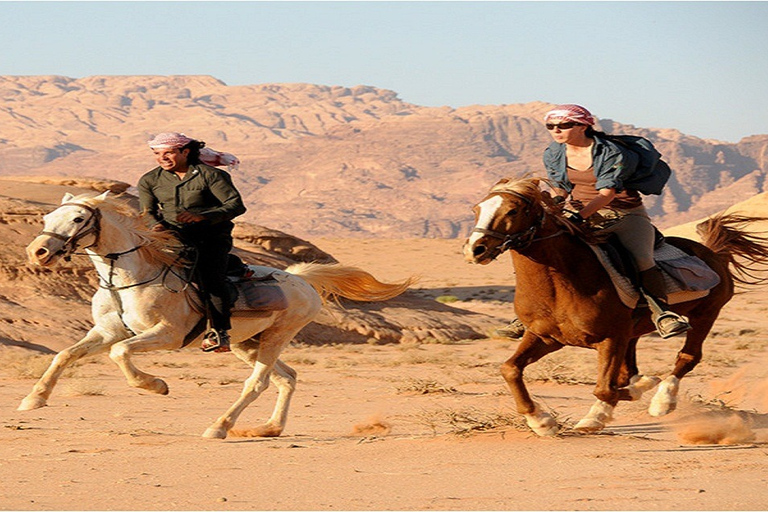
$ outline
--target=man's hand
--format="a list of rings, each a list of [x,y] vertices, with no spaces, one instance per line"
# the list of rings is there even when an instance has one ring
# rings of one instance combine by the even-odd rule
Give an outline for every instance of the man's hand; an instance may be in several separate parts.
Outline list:
[[[196,223],[205,220],[204,216],[187,211],[183,211],[177,215],[177,222],[184,223]]]

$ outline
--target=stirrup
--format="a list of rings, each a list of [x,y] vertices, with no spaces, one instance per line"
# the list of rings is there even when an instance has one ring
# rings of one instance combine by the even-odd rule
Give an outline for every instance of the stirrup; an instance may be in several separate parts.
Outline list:
[[[230,352],[230,339],[229,334],[225,331],[220,331],[213,329],[206,334],[204,339],[201,344],[201,350],[204,352],[218,352],[216,353]]]
[[[653,320],[657,331],[661,338],[665,339],[679,335],[689,331],[692,327],[685,319],[676,313],[667,311],[663,313]],[[662,327],[662,321],[666,320],[668,325],[666,327]]]

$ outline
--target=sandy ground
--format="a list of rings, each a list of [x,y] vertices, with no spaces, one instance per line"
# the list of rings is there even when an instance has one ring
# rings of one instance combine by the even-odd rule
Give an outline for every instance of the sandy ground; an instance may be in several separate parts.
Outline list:
[[[513,353],[516,341],[492,339],[436,344],[291,346],[283,359],[298,371],[299,383],[284,436],[272,439],[230,438],[217,442],[199,436],[235,399],[249,370],[230,354],[204,354],[194,349],[138,355],[138,366],[167,380],[172,393],[162,397],[128,387],[118,369],[104,355],[88,359],[65,374],[46,408],[25,412],[14,410],[35,382],[29,375],[50,360],[12,347],[0,351],[0,399],[3,405],[0,438],[0,507],[4,510],[694,510],[767,510],[768,500],[768,290],[740,295],[726,307],[705,347],[704,361],[682,383],[679,410],[664,418],[651,418],[646,411],[651,396],[618,406],[614,421],[602,434],[580,435],[568,430],[594,403],[595,353],[568,347],[530,367],[526,373],[531,391],[566,427],[558,438],[537,438],[522,425],[497,369]],[[514,275],[508,258],[485,267],[468,266],[460,256],[460,240],[311,240],[344,263],[360,265],[386,281],[421,274],[420,294],[458,298],[455,306],[489,314],[489,331],[511,315]],[[647,337],[640,341],[639,360],[644,373],[665,376],[682,341]],[[269,416],[276,394],[271,387],[242,415],[238,427],[256,426]]]

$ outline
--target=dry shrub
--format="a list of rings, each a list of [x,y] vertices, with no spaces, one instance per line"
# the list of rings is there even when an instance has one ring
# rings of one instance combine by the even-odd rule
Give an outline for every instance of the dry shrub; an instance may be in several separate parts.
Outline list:
[[[428,394],[439,393],[444,393],[449,394],[458,392],[454,387],[443,385],[433,380],[410,378],[403,384],[396,387],[398,393]]]
[[[596,384],[595,378],[593,373],[586,375],[584,369],[577,369],[554,357],[540,360],[526,369],[525,379],[529,381],[554,382],[558,384],[577,385],[592,385]]]
[[[69,396],[101,396],[105,395],[105,390],[104,386],[92,380],[84,379],[74,379],[66,381],[64,388],[65,389],[64,393]]]
[[[683,422],[676,430],[679,441],[684,444],[691,444],[695,445],[708,444],[729,445],[755,442],[756,436],[752,429],[751,421],[747,418],[735,413],[727,413],[711,412],[696,416]]]
[[[417,417],[418,422],[427,426],[432,430],[433,434],[444,432],[462,436],[467,436],[473,433],[489,431],[510,427],[524,432],[529,430],[522,415],[498,412],[491,413],[472,408],[457,410],[445,408],[420,413]]]
[[[384,418],[380,415],[374,415],[367,419],[365,422],[354,425],[351,434],[358,436],[383,436],[389,434],[392,429],[392,425]]]
[[[5,374],[12,378],[29,379],[39,379],[50,365],[53,359],[54,355],[49,355],[31,354],[19,351],[4,350],[0,352],[0,368],[2,368]]]

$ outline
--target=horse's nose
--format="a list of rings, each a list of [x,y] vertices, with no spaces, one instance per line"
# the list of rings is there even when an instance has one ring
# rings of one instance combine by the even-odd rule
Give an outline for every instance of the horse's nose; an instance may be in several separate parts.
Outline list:
[[[475,245],[470,244],[469,239],[464,246],[464,251],[465,260],[470,263],[476,263],[479,258],[487,251],[487,247],[481,244]]]
[[[36,265],[42,265],[50,256],[50,251],[44,246],[35,241],[27,247],[27,254],[29,262]]]

